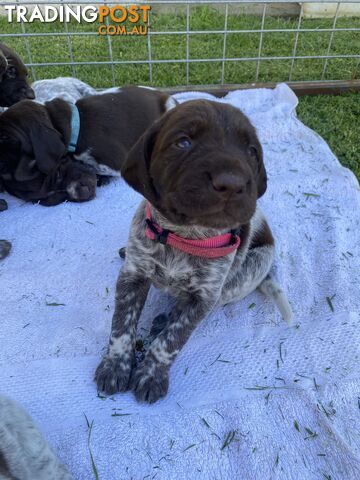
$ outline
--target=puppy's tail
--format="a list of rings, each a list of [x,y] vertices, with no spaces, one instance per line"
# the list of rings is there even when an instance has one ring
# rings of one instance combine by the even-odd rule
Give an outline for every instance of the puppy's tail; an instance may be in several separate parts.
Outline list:
[[[268,274],[258,287],[260,291],[274,302],[279,310],[284,320],[289,324],[291,324],[294,316],[289,302],[285,294],[278,284],[277,284]]]

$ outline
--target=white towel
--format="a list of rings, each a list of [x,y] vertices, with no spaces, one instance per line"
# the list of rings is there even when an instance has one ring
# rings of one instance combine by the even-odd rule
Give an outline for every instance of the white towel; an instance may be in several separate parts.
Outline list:
[[[98,92],[89,85],[73,77],[59,77],[55,79],[47,79],[36,81],[32,84],[35,94],[37,102],[44,103],[52,100],[56,98],[60,98],[70,103],[75,103],[82,98],[90,95],[94,95]]]
[[[359,185],[352,173],[341,166],[324,141],[295,118],[296,97],[286,85],[279,85],[275,90],[263,89],[231,92],[222,101],[240,107],[256,126],[264,151],[269,180],[268,190],[260,202],[277,240],[277,257],[273,270],[292,303],[295,315],[294,327],[289,327],[283,322],[275,307],[259,293],[254,293],[242,301],[216,310],[197,328],[172,367],[168,396],[152,406],[137,404],[130,392],[105,399],[97,395],[93,374],[107,344],[114,301],[114,286],[122,264],[117,250],[126,244],[130,221],[141,198],[120,179],[99,189],[96,200],[82,204],[68,203],[50,208],[28,204],[8,196],[9,210],[0,214],[1,236],[13,242],[13,252],[0,264],[1,312],[0,388],[3,393],[19,401],[39,424],[52,446],[77,480],[89,480],[94,478],[88,442],[88,429],[84,415],[93,423],[90,446],[100,480],[151,479],[217,479],[356,480],[360,478],[360,383],[359,378],[360,346],[360,264]],[[139,327],[148,329],[154,316],[168,308],[170,298],[152,288]],[[204,97],[198,93],[176,95],[179,101]]]
[[[36,97],[36,101],[43,104],[56,98],[60,98],[70,103],[75,103],[82,98],[94,95],[120,92],[121,88],[117,87],[114,87],[102,90],[97,90],[76,78],[72,77],[59,77],[54,79],[46,79],[37,81],[32,84]]]

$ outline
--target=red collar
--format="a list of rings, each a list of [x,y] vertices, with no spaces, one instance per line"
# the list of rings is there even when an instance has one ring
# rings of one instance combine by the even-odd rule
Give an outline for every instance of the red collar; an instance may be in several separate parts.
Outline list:
[[[191,255],[207,258],[216,258],[228,255],[236,250],[240,244],[240,238],[238,234],[233,231],[228,233],[201,240],[193,240],[180,237],[168,230],[162,228],[153,222],[151,215],[150,204],[147,202],[146,209],[146,226],[145,233],[148,238],[154,241],[160,242],[164,245],[168,245]]]

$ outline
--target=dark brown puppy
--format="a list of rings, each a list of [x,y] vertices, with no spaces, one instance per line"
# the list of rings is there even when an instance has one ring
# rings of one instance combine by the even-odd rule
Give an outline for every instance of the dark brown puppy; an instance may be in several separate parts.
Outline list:
[[[53,205],[65,200],[82,201],[92,199],[95,194],[94,184],[97,175],[120,175],[120,170],[129,150],[139,138],[166,110],[169,97],[165,93],[138,87],[126,87],[115,93],[91,96],[80,100],[76,103],[80,118],[80,129],[75,151],[69,154],[69,145],[71,137],[72,107],[65,101],[57,99],[42,105],[27,100],[10,108],[0,116],[0,176],[7,191],[25,200],[39,201],[45,205]],[[78,183],[73,179],[79,175]]]
[[[262,150],[254,128],[246,117],[237,108],[202,101],[186,103],[170,112],[156,123],[137,144],[123,167],[122,174],[126,181],[146,198],[170,221],[178,225],[194,225],[213,228],[234,228],[249,221],[254,212],[257,198],[263,195],[266,189],[267,177],[262,158]]]
[[[29,85],[27,80],[28,74],[26,67],[18,55],[12,50],[4,44],[0,44],[0,107],[8,107],[24,99],[34,99],[35,97],[34,92]],[[0,260],[6,257],[10,251],[11,247],[11,244],[5,240],[0,240]],[[0,177],[0,192],[3,188],[2,182]]]
[[[97,177],[95,173],[90,171],[80,163],[75,163],[69,154],[62,159],[57,169],[47,175],[39,173],[34,161],[24,160],[18,164],[14,164],[8,163],[2,170],[0,174],[5,180],[6,186],[6,190],[11,194],[26,201],[40,201],[40,204],[46,206],[53,206],[58,204],[67,200],[79,202],[91,200],[96,196]]]
[[[258,288],[275,302],[285,318],[290,322],[292,314],[288,301],[282,291],[268,275],[274,258],[274,240],[265,218],[256,202],[266,192],[267,182],[261,147],[254,128],[246,117],[237,109],[229,105],[199,99],[179,105],[167,113],[148,130],[132,149],[122,169],[123,178],[145,198],[136,211],[131,227],[124,266],[117,280],[114,312],[108,350],[94,374],[98,389],[110,394],[131,389],[139,401],[155,402],[167,393],[171,365],[197,325],[217,306],[240,300]],[[170,312],[154,319],[151,342],[143,359],[138,365],[134,364],[137,323],[146,300],[151,284],[170,293],[177,300]],[[218,242],[224,235],[227,239],[221,250]],[[211,238],[212,248],[208,243]]]
[[[0,107],[8,107],[24,99],[35,99],[35,94],[28,82],[28,72],[20,57],[11,49],[4,44],[0,44]]]

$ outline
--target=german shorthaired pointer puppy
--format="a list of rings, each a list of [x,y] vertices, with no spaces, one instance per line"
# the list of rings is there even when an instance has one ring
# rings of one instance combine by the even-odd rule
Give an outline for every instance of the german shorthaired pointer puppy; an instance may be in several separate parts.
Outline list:
[[[139,401],[154,402],[166,395],[169,383],[169,370],[175,358],[197,325],[217,306],[240,300],[257,288],[274,300],[286,320],[290,322],[292,315],[291,308],[283,292],[268,275],[274,258],[274,239],[264,216],[256,204],[267,188],[267,179],[261,147],[254,128],[246,117],[237,109],[231,106],[205,100],[185,102],[169,111],[146,132],[132,149],[122,168],[122,174],[126,182],[145,197],[134,216],[131,228],[124,266],[117,281],[115,309],[108,349],[95,374],[98,390],[111,394],[131,388]],[[134,355],[137,322],[145,302],[151,283],[173,295],[177,301],[170,313],[156,318],[152,324],[165,323],[164,327],[152,341],[142,362],[135,366]]]
[[[26,68],[19,56],[12,50],[4,44],[0,44],[0,115],[3,110],[3,107],[8,107],[24,99],[34,99],[34,92],[30,87],[27,79],[28,73]],[[11,249],[11,243],[6,240],[0,240],[0,260],[6,257],[9,253]],[[0,212],[8,208],[5,200],[1,198],[0,203]],[[3,191],[3,185],[0,177],[0,191]]]
[[[129,150],[147,128],[164,113],[173,100],[166,94],[158,91],[135,87],[125,87],[114,92],[84,98],[73,104],[60,99],[55,99],[42,105],[31,101],[24,101],[11,107],[0,116],[0,177],[7,191],[25,200],[38,201],[43,205],[55,205],[65,200],[84,201],[92,199],[96,191],[97,176],[119,176],[121,167]]]
[[[68,472],[55,455],[46,441],[30,417],[19,405],[8,398],[0,395],[0,480],[71,480],[72,476]]]
[[[28,73],[24,64],[18,55],[12,50],[4,44],[0,44],[0,107],[8,107],[24,99],[35,99],[35,94],[28,82]]]

